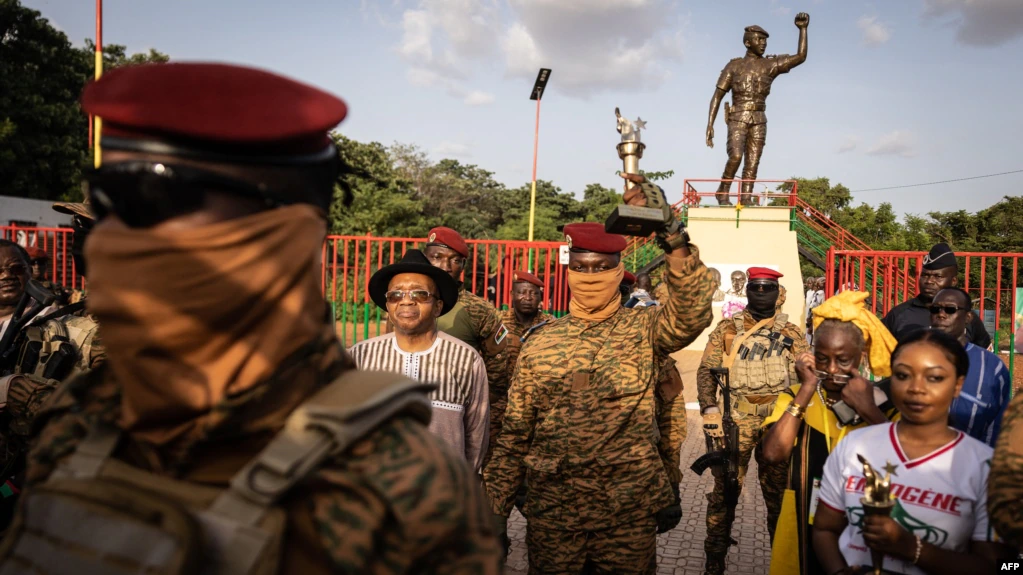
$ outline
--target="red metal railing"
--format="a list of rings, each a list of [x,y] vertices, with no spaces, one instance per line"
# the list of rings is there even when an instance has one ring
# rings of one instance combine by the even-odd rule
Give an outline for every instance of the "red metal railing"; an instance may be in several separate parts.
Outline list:
[[[827,258],[826,293],[830,295],[844,288],[853,288],[873,294],[870,301],[872,311],[882,317],[895,306],[916,296],[915,286],[923,265],[924,252],[869,251],[863,250],[832,250]],[[993,311],[995,331],[1005,334],[1007,329],[1012,332],[1012,320],[1017,308],[1017,289],[1020,285],[1019,270],[1023,253],[1004,253],[962,252],[956,254],[960,271],[959,285],[978,302],[974,310],[985,320],[986,312]],[[1008,343],[1007,333],[1001,343],[1004,348]]]
[[[50,255],[49,279],[61,285],[76,289],[84,289],[85,281],[76,268],[74,260],[71,256],[72,232],[71,228],[29,227],[12,225],[10,226],[0,226],[0,238],[10,240],[23,246],[34,246],[44,250]]]

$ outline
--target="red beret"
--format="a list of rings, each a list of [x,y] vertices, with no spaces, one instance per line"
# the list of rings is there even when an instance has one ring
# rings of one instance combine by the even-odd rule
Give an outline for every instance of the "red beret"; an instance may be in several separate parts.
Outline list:
[[[749,281],[761,279],[776,281],[784,275],[782,273],[763,267],[752,267],[747,270],[747,278]]]
[[[631,285],[636,283],[637,279],[635,275],[628,271],[624,271],[622,283]]]
[[[624,237],[616,234],[607,233],[602,223],[589,222],[569,224],[564,227],[564,232],[569,248],[575,250],[611,254],[620,253],[626,248],[627,243]]]
[[[33,260],[43,258],[50,259],[50,255],[47,251],[35,246],[27,246],[25,249],[28,254],[29,258]]]
[[[103,146],[112,149],[141,149],[141,142],[158,141],[171,147],[164,153],[175,153],[174,145],[191,150],[218,150],[227,155],[304,157],[325,155],[330,143],[328,132],[346,116],[347,108],[343,101],[321,90],[269,72],[235,65],[204,63],[169,63],[128,66],[112,70],[85,88],[80,102],[85,112],[103,118]],[[162,151],[152,146],[147,151]]]
[[[445,227],[436,227],[430,230],[428,237],[428,245],[441,245],[449,248],[455,251],[464,257],[469,257],[469,252],[467,244],[459,233],[452,229]]]
[[[517,271],[513,271],[513,283],[518,282],[527,282],[537,286],[543,288],[543,282],[534,275],[528,272],[516,270]]]

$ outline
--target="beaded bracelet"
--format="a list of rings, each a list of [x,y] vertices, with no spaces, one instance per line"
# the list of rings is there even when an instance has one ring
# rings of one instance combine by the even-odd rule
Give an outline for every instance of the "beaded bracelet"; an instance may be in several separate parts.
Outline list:
[[[923,543],[920,537],[916,535],[916,546],[915,555],[912,562],[913,565],[916,565],[920,559],[923,547]]]

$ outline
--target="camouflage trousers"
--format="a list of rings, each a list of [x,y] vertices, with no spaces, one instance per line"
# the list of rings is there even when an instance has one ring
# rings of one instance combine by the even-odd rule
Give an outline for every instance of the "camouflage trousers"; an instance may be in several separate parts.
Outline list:
[[[656,523],[652,515],[639,520],[615,526],[605,530],[595,531],[575,531],[540,528],[527,525],[526,540],[530,575],[578,575],[584,571],[598,575],[653,575],[656,570]]]
[[[489,433],[488,446],[483,461],[483,468],[485,468],[491,459],[491,453],[497,437],[502,429],[503,420],[507,405],[507,397],[496,401],[492,394],[490,403],[489,428]]]
[[[764,432],[761,426],[764,418],[748,415],[737,421],[739,432],[739,482],[740,492],[743,486],[749,460],[755,449],[755,458],[758,468],[758,475],[767,510],[769,534],[772,542],[777,521],[780,514],[783,495],[788,477],[788,461],[777,464],[768,464],[763,459],[759,444]],[[706,517],[707,535],[704,546],[707,557],[727,555],[729,543],[729,526],[726,522],[727,508],[724,502],[724,482],[715,468],[714,472],[715,482],[713,491],[707,495],[708,503]]]

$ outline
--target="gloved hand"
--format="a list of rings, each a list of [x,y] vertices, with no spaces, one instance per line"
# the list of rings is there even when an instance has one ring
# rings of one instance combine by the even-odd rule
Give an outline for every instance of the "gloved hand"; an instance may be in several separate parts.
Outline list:
[[[704,432],[708,437],[717,438],[724,437],[721,412],[716,412],[709,413],[705,413],[702,415]]]
[[[678,485],[674,485],[673,490],[675,497],[675,503],[657,512],[655,516],[657,527],[657,533],[660,534],[670,531],[679,525],[682,517],[682,513],[680,501],[679,489]]]
[[[510,539],[507,534],[507,523],[508,519],[504,514],[493,513],[492,516],[493,525],[495,533],[501,543],[505,557],[510,553]]]
[[[684,227],[677,217],[662,188],[646,180],[644,175],[621,173],[620,176],[636,186],[630,187],[623,196],[623,200],[627,205],[660,209],[663,216],[663,227],[657,231],[655,239],[658,245],[667,253],[688,245],[689,237]]]

